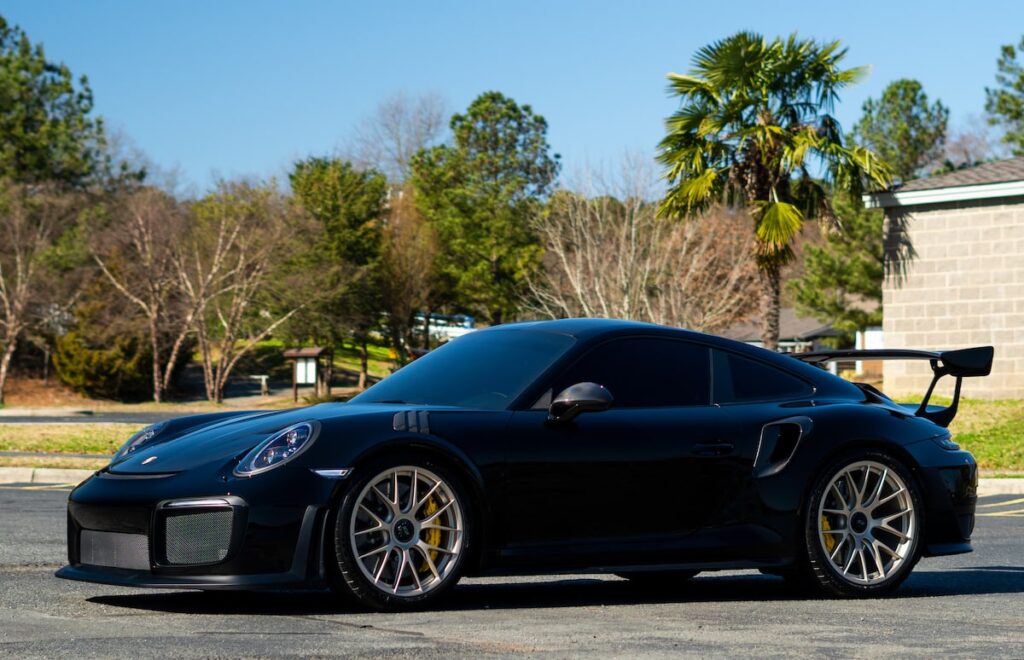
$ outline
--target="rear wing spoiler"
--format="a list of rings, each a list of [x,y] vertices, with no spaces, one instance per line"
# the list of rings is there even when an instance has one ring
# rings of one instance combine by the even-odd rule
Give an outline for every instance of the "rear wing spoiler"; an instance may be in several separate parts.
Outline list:
[[[921,403],[915,412],[915,416],[926,418],[943,427],[948,427],[957,412],[963,377],[982,377],[990,374],[995,350],[992,346],[979,347],[939,352],[933,351],[898,349],[842,350],[822,351],[792,354],[793,358],[822,367],[825,363],[842,360],[929,360],[933,373],[933,378]],[[928,403],[938,381],[945,375],[953,376],[956,380],[953,398],[950,406],[937,410],[928,410]]]

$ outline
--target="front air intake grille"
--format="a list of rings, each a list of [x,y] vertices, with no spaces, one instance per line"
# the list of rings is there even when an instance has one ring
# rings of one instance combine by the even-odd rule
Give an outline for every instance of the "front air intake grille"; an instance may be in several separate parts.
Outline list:
[[[82,530],[79,539],[79,560],[80,564],[138,570],[150,570],[149,541],[147,535],[89,530]]]
[[[171,565],[197,565],[217,563],[225,559],[231,547],[234,514],[232,509],[219,509],[221,510],[192,512],[169,515],[164,518],[165,527],[164,534],[166,562]]]

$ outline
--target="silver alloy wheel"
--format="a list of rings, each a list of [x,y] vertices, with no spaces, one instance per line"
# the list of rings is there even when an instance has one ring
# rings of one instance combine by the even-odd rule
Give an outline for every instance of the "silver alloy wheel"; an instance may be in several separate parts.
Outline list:
[[[918,515],[910,492],[905,482],[890,466],[874,461],[859,461],[843,467],[830,481],[820,502],[818,512],[819,541],[830,563],[844,580],[857,585],[876,585],[891,577],[905,562],[909,561],[914,550],[918,531]]]
[[[369,481],[357,498],[349,526],[350,544],[361,572],[376,588],[389,595],[408,597],[423,595],[439,587],[455,568],[464,544],[463,514],[453,488],[433,472],[417,466],[400,466],[385,470]]]

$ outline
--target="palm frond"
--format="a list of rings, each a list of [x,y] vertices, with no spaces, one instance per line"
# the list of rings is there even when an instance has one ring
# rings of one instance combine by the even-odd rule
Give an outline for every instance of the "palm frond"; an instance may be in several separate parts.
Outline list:
[[[769,252],[774,252],[785,248],[799,232],[803,225],[804,215],[795,205],[785,202],[775,201],[761,203],[757,205],[758,217],[757,216],[756,234],[758,241]]]
[[[720,101],[718,94],[718,90],[708,81],[701,78],[685,74],[669,73],[667,77],[669,81],[669,91],[674,94],[685,97],[690,96],[698,96],[703,100],[716,103]]]

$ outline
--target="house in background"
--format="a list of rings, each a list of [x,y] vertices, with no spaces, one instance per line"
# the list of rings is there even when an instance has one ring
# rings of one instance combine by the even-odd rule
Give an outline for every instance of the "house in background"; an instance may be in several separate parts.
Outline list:
[[[818,321],[812,317],[799,317],[794,308],[784,307],[780,311],[779,351],[787,353],[807,352],[832,348],[828,341],[840,338],[843,334],[829,324]],[[756,346],[762,346],[760,324],[759,318],[735,324],[720,333],[722,336]],[[827,364],[833,372],[853,371],[857,376],[873,379],[882,377],[878,363],[856,362]],[[882,327],[871,327],[856,334],[856,348],[882,348]]]
[[[788,353],[804,352],[829,348],[822,340],[839,337],[841,333],[828,324],[824,324],[814,318],[797,316],[794,308],[784,307],[780,310],[779,329],[780,327],[778,351]],[[756,318],[735,324],[720,333],[722,336],[756,346],[762,346],[760,320]]]
[[[893,190],[864,196],[868,206],[885,209],[887,220],[887,276],[883,292],[885,349],[948,349],[992,344],[997,352],[990,377],[964,381],[964,396],[984,398],[1024,398],[1024,158],[1013,158],[903,184]],[[890,361],[884,365],[884,390],[892,396],[922,394],[931,380],[931,370],[925,362]]]

